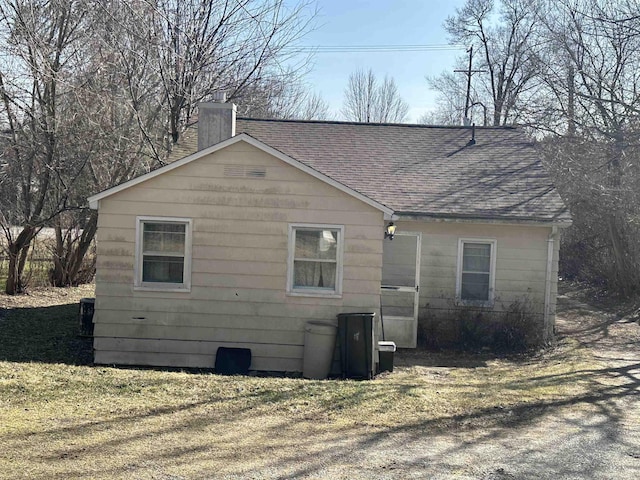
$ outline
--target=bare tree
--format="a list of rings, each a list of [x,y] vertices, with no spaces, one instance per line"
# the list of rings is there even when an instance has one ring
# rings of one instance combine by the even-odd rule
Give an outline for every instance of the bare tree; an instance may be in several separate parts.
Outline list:
[[[345,117],[349,120],[360,122],[373,122],[374,106],[377,101],[377,81],[373,72],[370,68],[368,71],[358,70],[349,76],[348,86],[345,91],[345,97],[342,112]]]
[[[159,0],[148,7],[147,15],[139,17],[146,20],[141,26],[141,31],[150,38],[150,46],[159,52],[157,68],[161,78],[161,90],[159,98],[166,116],[169,142],[174,143],[178,141],[181,131],[189,124],[199,102],[208,98],[216,91],[225,91],[230,100],[242,97],[245,90],[270,78],[284,74],[282,65],[296,55],[295,43],[310,30],[315,12],[310,10],[310,3],[305,0],[297,4],[280,0]]]
[[[546,57],[549,65],[545,79],[556,107],[556,116],[566,122],[565,139],[548,154],[549,164],[574,211],[575,223],[572,231],[573,253],[581,258],[585,268],[597,271],[610,287],[627,294],[640,290],[640,217],[640,127],[640,98],[637,93],[640,89],[640,32],[637,27],[640,4],[633,0],[618,2],[589,0],[553,2],[554,7],[544,18],[550,48]],[[584,248],[589,248],[589,256],[579,251]]]
[[[12,65],[25,65],[24,69],[8,69],[13,82],[5,84],[6,113],[9,118],[37,117],[42,104],[47,105],[50,117],[46,140],[54,146],[47,157],[37,154],[28,156],[34,167],[28,170],[31,179],[41,183],[36,188],[45,200],[43,208],[33,208],[34,200],[24,196],[3,206],[8,225],[23,225],[21,232],[36,232],[43,226],[54,227],[55,240],[51,246],[53,268],[50,273],[50,282],[56,286],[73,285],[92,277],[94,258],[85,263],[85,256],[91,245],[97,226],[97,214],[86,207],[87,196],[121,182],[155,165],[158,154],[150,145],[161,145],[162,133],[156,134],[160,111],[150,99],[156,96],[158,82],[151,73],[149,48],[138,39],[128,37],[128,51],[135,51],[136,55],[122,56],[107,41],[109,36],[126,38],[127,18],[115,3],[102,2],[99,9],[91,9],[89,1],[45,1],[34,8],[35,3],[8,2],[2,3],[5,22],[10,27],[3,39],[9,47]],[[42,144],[39,132],[23,122],[10,122],[12,135],[29,140],[21,145],[14,141],[9,150],[9,157],[18,169],[7,173],[6,180],[11,183],[20,178],[29,144]],[[12,234],[16,230],[8,227],[5,231],[9,247],[19,244],[21,253],[6,286],[7,292],[19,293],[26,286],[21,278],[32,237]],[[64,42],[56,41],[56,31],[68,29],[75,33]],[[61,61],[58,67],[52,68],[46,60],[52,48]],[[18,87],[21,83],[35,85],[31,92]],[[29,181],[25,181],[21,191],[28,190]],[[40,89],[45,95],[32,95]]]
[[[399,123],[405,121],[407,117],[409,108],[408,104],[401,98],[394,80],[390,76],[386,76],[378,88],[377,96],[377,100],[374,111],[374,117],[383,123]]]
[[[60,138],[73,139],[72,125],[75,117],[68,82],[68,74],[81,63],[82,53],[77,40],[87,26],[83,9],[79,2],[50,0],[38,2],[7,1],[0,4],[0,21],[2,25],[2,47],[6,56],[0,66],[0,95],[2,99],[2,121],[6,129],[3,153],[8,166],[3,174],[2,227],[5,236],[9,265],[5,293],[12,294],[25,290],[22,275],[27,258],[29,246],[41,228],[63,211],[69,208],[69,194],[83,169],[83,158],[71,145],[73,141],[65,143]]]
[[[400,96],[393,78],[386,76],[381,84],[371,69],[367,71],[358,70],[350,75],[345,95],[342,113],[349,120],[359,122],[392,123],[400,123],[406,120],[409,106]]]
[[[333,118],[333,114],[331,113],[329,105],[318,92],[311,92],[306,95],[300,111],[294,118],[305,120],[329,120]]]
[[[437,92],[436,107],[431,113],[423,116],[419,119],[418,123],[424,124],[443,125],[458,125],[462,124],[465,107],[467,82],[462,76],[452,72],[444,72],[436,77],[427,77],[427,81],[431,89]],[[470,97],[470,104],[474,106],[480,105],[476,92],[472,89]],[[477,110],[472,107],[470,111],[470,119],[472,123],[478,123],[474,117],[474,112]]]
[[[90,278],[94,270],[95,257],[85,255],[91,247],[97,227],[97,212],[86,207],[86,198],[96,192],[122,182],[153,167],[162,153],[163,131],[157,131],[157,126],[162,120],[161,111],[155,99],[160,81],[152,66],[155,57],[141,37],[126,35],[133,21],[126,9],[121,12],[116,2],[105,3],[98,9],[87,13],[91,26],[92,36],[78,39],[84,44],[83,63],[72,71],[68,82],[74,98],[73,107],[77,117],[73,125],[77,140],[72,150],[84,153],[85,159],[79,181],[69,192],[69,204],[73,207],[55,217],[50,224],[55,230],[55,241],[51,247],[54,266],[49,276],[53,286],[75,285]],[[124,55],[112,38],[126,40],[129,52],[134,50],[136,55]],[[61,141],[70,142],[65,136]]]
[[[239,114],[256,118],[296,119],[301,120],[325,120],[330,117],[329,106],[320,95],[309,90],[305,86],[302,78],[297,78],[294,71],[280,78],[276,77],[267,79],[250,87],[245,89],[242,95],[236,98]]]
[[[474,70],[480,70],[471,77],[477,97],[476,102],[481,102],[490,112],[492,125],[504,125],[528,118],[531,114],[530,110],[537,94],[540,64],[537,54],[538,32],[539,18],[536,11],[535,3],[524,0],[501,0],[497,18],[493,0],[467,0],[463,7],[456,10],[456,14],[446,19],[445,28],[450,36],[452,43],[472,45],[478,54],[473,60]],[[467,68],[461,61],[461,69]]]

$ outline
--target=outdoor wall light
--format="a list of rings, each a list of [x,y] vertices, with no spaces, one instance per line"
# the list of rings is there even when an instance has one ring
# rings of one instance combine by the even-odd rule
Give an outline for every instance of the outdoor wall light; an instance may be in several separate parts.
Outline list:
[[[396,228],[396,227],[393,222],[390,222],[387,226],[385,230],[385,232],[384,239],[388,238],[391,240],[393,240],[395,234]]]

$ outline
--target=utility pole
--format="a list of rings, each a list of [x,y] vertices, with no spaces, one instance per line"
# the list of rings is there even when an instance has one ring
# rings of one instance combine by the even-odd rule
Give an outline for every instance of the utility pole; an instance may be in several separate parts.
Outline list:
[[[471,45],[468,51],[469,53],[469,59],[467,77],[467,85],[466,98],[464,116],[466,122],[468,123],[469,116],[470,98],[471,79],[472,67],[473,45]]]
[[[568,130],[567,132],[569,137],[574,137],[576,132],[575,117],[575,71],[572,65],[569,65],[567,78],[568,82],[568,103],[567,108],[568,126]]]
[[[463,125],[469,126],[471,122],[469,116],[469,111],[471,107],[470,96],[471,82],[471,78],[473,73],[482,73],[482,70],[473,70],[472,68],[473,48],[472,44],[467,51],[469,54],[468,70],[454,70],[454,72],[467,74],[467,85],[465,106],[463,122]]]

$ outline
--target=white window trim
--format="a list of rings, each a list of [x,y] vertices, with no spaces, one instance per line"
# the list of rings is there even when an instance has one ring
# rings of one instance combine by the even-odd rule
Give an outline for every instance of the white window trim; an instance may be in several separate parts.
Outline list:
[[[495,299],[495,280],[497,249],[497,240],[490,238],[458,238],[457,269],[456,278],[456,303],[460,305],[476,306],[493,307]],[[464,243],[472,243],[487,244],[491,245],[490,269],[489,288],[489,297],[488,301],[464,300],[461,297],[461,293]]]
[[[136,216],[136,236],[134,274],[134,290],[149,291],[180,292],[191,292],[192,253],[192,219],[188,218],[176,217]],[[146,222],[169,223],[181,223],[186,225],[185,232],[185,244],[184,261],[183,284],[151,282],[142,282],[143,242],[143,230],[142,225]]]
[[[288,233],[288,251],[287,270],[286,293],[289,296],[315,297],[330,298],[342,298],[343,270],[344,232],[344,225],[320,224],[312,224],[296,223],[294,224],[289,224]],[[295,249],[295,229],[326,230],[337,230],[339,233],[339,238],[337,243],[336,260],[336,287],[332,292],[325,289],[310,289],[312,288],[296,289],[293,286],[293,280]]]

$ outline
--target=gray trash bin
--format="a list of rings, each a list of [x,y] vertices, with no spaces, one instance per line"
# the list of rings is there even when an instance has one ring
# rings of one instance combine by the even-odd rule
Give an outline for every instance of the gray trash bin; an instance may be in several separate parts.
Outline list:
[[[336,343],[337,330],[337,326],[328,322],[308,322],[305,327],[304,347],[303,358],[303,377],[310,379],[326,379],[330,372]]]

